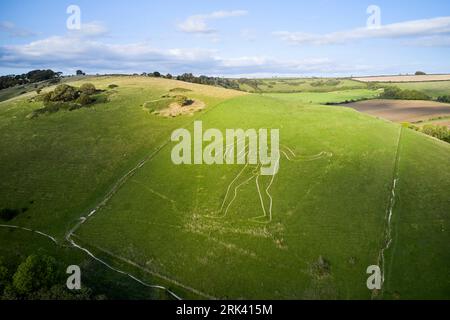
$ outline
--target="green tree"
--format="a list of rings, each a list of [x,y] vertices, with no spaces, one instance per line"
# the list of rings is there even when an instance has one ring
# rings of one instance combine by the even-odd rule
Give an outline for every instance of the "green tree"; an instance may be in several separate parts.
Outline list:
[[[91,96],[85,93],[81,93],[81,94],[77,100],[75,101],[79,104],[83,106],[85,106],[93,102],[94,100]]]
[[[438,102],[446,103],[450,103],[450,95],[445,95],[443,96],[439,96],[437,99]]]
[[[0,295],[2,295],[4,290],[7,286],[9,283],[9,272],[6,266],[4,266],[3,262],[0,258]]]
[[[79,90],[82,94],[91,95],[96,93],[96,87],[91,83],[85,83],[81,85]]]
[[[61,273],[54,258],[47,256],[30,255],[26,260],[19,265],[13,277],[13,287],[19,295],[27,296],[41,289],[48,289],[59,282],[61,278]]]
[[[90,300],[94,298],[91,289],[87,288],[82,288],[81,290],[71,291],[67,289],[64,285],[55,285],[49,288],[44,288],[32,293],[27,298],[31,300]]]
[[[51,94],[50,100],[54,102],[59,102],[59,101],[63,102],[67,102],[72,101],[77,99],[80,93],[76,88],[66,84],[59,84]]]
[[[431,98],[423,92],[415,90],[401,90],[400,88],[396,87],[386,87],[388,88],[384,88],[384,92],[380,95],[381,98],[388,99],[393,99],[414,100],[430,100]]]
[[[450,131],[447,127],[443,126],[438,126],[429,124],[423,126],[422,131],[423,133],[434,137],[447,142],[450,142]]]

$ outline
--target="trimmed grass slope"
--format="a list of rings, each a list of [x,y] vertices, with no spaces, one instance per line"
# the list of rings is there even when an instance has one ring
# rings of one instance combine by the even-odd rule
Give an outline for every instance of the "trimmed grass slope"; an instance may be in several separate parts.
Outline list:
[[[9,223],[25,226],[30,226],[61,238],[75,221],[95,202],[106,194],[112,185],[129,170],[164,142],[169,137],[172,130],[192,121],[192,117],[183,116],[172,119],[165,119],[145,112],[142,107],[145,101],[158,98],[173,88],[181,87],[191,89],[190,94],[204,101],[209,108],[230,97],[244,94],[239,92],[216,88],[207,89],[203,86],[162,79],[131,77],[101,77],[88,79],[98,88],[106,90],[109,84],[115,84],[119,86],[113,90],[108,102],[73,111],[62,111],[32,119],[25,118],[30,112],[40,107],[42,103],[30,102],[25,99],[16,99],[0,103],[0,187],[2,191],[0,195],[0,208],[29,209],[14,219]],[[72,85],[79,86],[85,81],[75,81]]]
[[[201,118],[205,128],[280,128],[281,143],[288,146],[298,154],[311,155],[326,151],[333,153],[333,158],[301,163],[282,160],[280,170],[271,189],[274,220],[268,224],[257,224],[250,219],[262,214],[255,182],[251,181],[242,185],[226,216],[218,212],[228,186],[243,166],[174,166],[170,159],[170,145],[165,148],[130,179],[103,208],[75,233],[91,246],[110,252],[114,257],[132,260],[150,274],[159,273],[183,285],[179,293],[197,296],[190,288],[202,293],[199,297],[282,299],[370,298],[371,293],[365,286],[367,266],[376,263],[383,240],[386,207],[391,187],[399,127],[383,121],[371,118],[348,109],[338,109],[321,106],[300,106],[277,99],[258,96],[247,96],[226,101]],[[331,264],[331,273],[323,277],[314,272],[314,266],[321,255]],[[261,184],[267,186],[268,181],[262,179]]]
[[[244,178],[226,214],[220,209],[229,184],[243,168],[239,165],[209,166],[174,166],[170,158],[172,143],[168,144],[134,173],[92,217],[75,232],[74,238],[110,263],[151,283],[161,284],[186,298],[220,298],[370,299],[372,294],[366,287],[366,267],[377,263],[380,250],[385,246],[386,216],[394,174],[399,125],[358,113],[352,109],[321,106],[315,103],[338,102],[349,97],[367,97],[375,92],[366,89],[328,93],[301,93],[294,95],[246,95],[240,92],[170,80],[138,77],[100,77],[88,79],[98,88],[106,90],[111,83],[119,86],[111,90],[108,102],[70,112],[64,111],[30,120],[25,117],[40,104],[18,98],[0,103],[0,208],[26,209],[8,223],[29,227],[51,234],[63,243],[64,236],[81,215],[85,215],[101,202],[118,180],[167,141],[173,129],[183,127],[191,129],[194,119],[202,119],[204,128],[280,128],[281,143],[298,155],[313,155],[325,151],[333,156],[307,162],[297,162],[282,158],[279,172],[270,188],[273,204],[273,220],[266,225],[250,220],[262,214],[261,200],[250,170],[244,170]],[[400,145],[398,172],[399,181],[391,226],[393,241],[386,253],[387,263],[385,288],[380,298],[449,298],[448,267],[449,260],[448,249],[450,148],[446,144],[404,128]],[[144,102],[158,99],[174,88],[188,91],[188,97],[204,101],[208,108],[192,116],[165,118],[152,115],[143,108]],[[1,229],[1,252],[12,257],[12,250],[27,252],[38,250],[41,240],[34,242],[35,235]],[[268,187],[270,178],[260,177],[261,189]],[[75,261],[87,263],[76,250]],[[96,278],[95,268],[90,268],[89,275]],[[67,252],[55,254],[67,259]],[[86,81],[75,81],[73,85],[78,86]],[[108,275],[102,281],[114,279]]]

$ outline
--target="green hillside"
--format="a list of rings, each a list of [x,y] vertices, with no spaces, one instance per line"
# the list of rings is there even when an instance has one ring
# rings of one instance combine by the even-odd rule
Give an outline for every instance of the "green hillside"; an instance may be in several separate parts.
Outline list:
[[[139,287],[148,290],[131,279],[106,267],[74,247],[70,240],[83,247],[115,269],[125,271],[146,283],[162,285],[184,298],[364,299],[379,298],[450,298],[450,288],[446,272],[450,258],[448,254],[450,146],[444,143],[393,124],[346,108],[318,105],[322,103],[371,98],[377,91],[362,89],[328,93],[274,94],[267,95],[251,94],[171,80],[139,77],[100,77],[88,79],[98,88],[105,90],[108,101],[72,111],[60,111],[30,119],[26,117],[43,104],[26,98],[0,102],[0,207],[22,211],[13,220],[0,223],[38,230],[56,238],[58,245],[47,240],[45,247],[55,255],[89,265],[88,272],[93,280],[99,270],[108,270],[97,285],[120,278],[122,291],[130,290],[130,297],[138,297]],[[182,127],[192,130],[194,120],[202,120],[204,129],[251,128],[279,128],[283,153],[277,176],[253,178],[255,167],[241,165],[177,166],[172,163],[170,135],[174,129]],[[147,104],[156,101],[161,109],[168,95],[181,95],[204,104],[205,108],[191,114],[167,117],[153,113]],[[26,230],[0,228],[0,255],[13,256],[9,246],[16,243],[15,252],[31,252],[38,247]],[[384,255],[386,280],[382,292],[370,292],[366,286],[366,267],[380,263],[381,251]],[[258,187],[270,191],[272,220],[256,219],[270,207],[269,198],[258,193]],[[297,156],[311,156],[327,154],[312,161],[295,161]],[[230,190],[235,195],[225,211],[223,206]],[[168,298],[160,292],[152,291],[151,298]],[[391,200],[393,182],[397,179],[395,198]],[[432,273],[434,282],[419,276]],[[85,80],[69,83],[79,87]],[[238,185],[232,183],[242,173]],[[60,245],[70,247],[61,253]]]
[[[392,247],[387,252],[387,269],[386,298],[421,299],[448,299],[450,295],[450,283],[448,277],[450,254],[448,247],[450,236],[448,232],[450,225],[449,217],[450,163],[450,145],[441,141],[422,136],[418,133],[405,129],[402,139],[398,172],[399,177],[396,203],[394,208],[392,232]]]
[[[47,114],[31,120],[26,116],[41,106],[42,102],[30,102],[26,99],[16,99],[0,103],[0,129],[2,138],[0,142],[0,187],[3,191],[0,195],[0,207],[16,209],[27,208],[26,212],[18,216],[14,222],[21,225],[32,226],[40,230],[62,238],[70,224],[89,208],[91,204],[101,198],[114,182],[164,142],[169,137],[172,130],[181,126],[190,120],[182,117],[171,119],[152,116],[142,107],[146,101],[157,99],[168,92],[169,88],[177,87],[198,88],[190,94],[200,98],[212,107],[228,97],[241,94],[217,88],[206,91],[203,86],[193,85],[166,80],[143,79],[130,77],[116,78],[103,77],[92,82],[99,88],[107,88],[109,84],[115,84],[119,86],[109,91],[109,102],[73,111],[61,111],[51,114]],[[80,85],[84,82],[76,82],[72,85]]]

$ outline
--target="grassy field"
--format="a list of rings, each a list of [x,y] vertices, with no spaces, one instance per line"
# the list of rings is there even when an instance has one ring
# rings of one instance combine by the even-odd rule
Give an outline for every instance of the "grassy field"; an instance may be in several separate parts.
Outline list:
[[[18,99],[0,103],[0,208],[28,208],[8,223],[42,231],[56,238],[59,245],[21,230],[0,229],[0,254],[11,256],[18,252],[22,255],[44,248],[62,260],[85,264],[89,279],[100,279],[99,287],[117,279],[123,291],[130,290],[130,297],[139,297],[139,286],[120,274],[99,271],[106,270],[82,252],[72,248],[60,249],[59,244],[71,245],[63,239],[81,218],[96,208],[95,214],[74,230],[74,240],[114,267],[124,270],[149,283],[161,284],[184,298],[234,298],[351,299],[429,297],[450,298],[449,283],[444,281],[448,267],[448,180],[450,149],[447,144],[347,108],[324,106],[318,104],[373,97],[377,92],[364,89],[336,92],[257,95],[170,80],[139,77],[101,77],[89,79],[99,88],[106,89],[111,83],[119,86],[108,90],[108,102],[73,111],[60,111],[30,120],[25,117],[41,103]],[[194,119],[202,119],[204,128],[279,128],[282,145],[298,155],[307,156],[327,152],[330,156],[311,161],[296,162],[283,156],[277,177],[260,177],[261,189],[269,188],[273,201],[273,218],[268,224],[252,220],[263,213],[256,180],[251,175],[254,168],[235,165],[174,166],[170,158],[172,144],[168,139],[175,128],[184,127],[191,130]],[[175,88],[190,98],[203,101],[208,108],[189,116],[166,118],[152,114],[144,106],[147,102],[157,100]],[[386,248],[386,281],[383,293],[375,295],[366,288],[367,266],[379,263],[380,253],[386,245],[386,230],[392,230],[392,245]],[[243,180],[227,210],[221,210],[229,185],[241,171]],[[397,177],[399,182],[391,225],[387,223],[393,180]],[[411,284],[411,274],[427,275],[435,270],[434,281],[426,283],[426,276]],[[158,293],[144,288],[143,292],[153,298],[168,298]],[[322,260],[328,261],[325,270],[317,263]],[[268,208],[268,198],[264,198],[264,208]],[[126,175],[135,167],[134,175]]]
[[[326,93],[314,92],[288,93],[272,93],[264,94],[267,96],[285,100],[286,101],[304,103],[320,104],[333,103],[342,103],[352,101],[357,101],[369,99],[373,99],[379,96],[380,92],[379,90],[360,89],[354,89],[352,90],[346,90],[327,92]]]
[[[14,222],[24,226],[31,226],[61,238],[76,218],[88,209],[91,204],[103,196],[106,190],[121,176],[165,141],[172,130],[193,120],[189,117],[180,117],[171,120],[151,115],[141,106],[147,101],[159,98],[175,87],[186,87],[192,89],[191,95],[203,101],[212,108],[216,104],[228,98],[242,93],[213,88],[207,90],[202,86],[171,81],[129,77],[117,78],[104,77],[91,81],[99,88],[106,88],[111,82],[119,86],[109,96],[109,102],[74,111],[63,111],[29,120],[26,116],[41,105],[37,102],[29,102],[23,99],[0,103],[0,128],[1,134],[0,153],[0,203],[2,208],[29,208],[26,212],[18,216]],[[79,86],[83,81],[72,83]]]
[[[151,272],[159,273],[197,289],[206,296],[240,298],[366,298],[371,296],[364,283],[364,265],[375,263],[383,229],[384,209],[392,174],[397,127],[361,115],[346,109],[337,111],[324,107],[298,107],[275,99],[253,96],[234,99],[221,104],[202,118],[205,125],[216,128],[232,128],[238,114],[242,118],[238,127],[281,127],[282,143],[301,154],[310,155],[328,151],[334,154],[333,158],[302,164],[282,160],[280,172],[273,186],[274,219],[270,225],[262,225],[248,220],[262,214],[254,181],[244,185],[225,218],[215,218],[225,192],[230,182],[242,168],[238,166],[219,166],[175,167],[170,160],[170,147],[164,148],[152,161],[148,163],[85,225],[76,234],[87,242],[111,251],[116,255],[134,261]],[[320,255],[331,261],[334,274],[319,280],[310,269]],[[99,237],[95,231],[101,226],[106,231]],[[124,247],[121,239],[128,238],[128,245]],[[350,125],[358,120],[365,125]],[[348,141],[350,137],[356,142],[349,146]],[[324,135],[330,135],[332,139],[320,139]],[[354,206],[354,202],[364,204],[363,207]],[[375,181],[370,173],[377,172]],[[362,187],[366,192],[358,192]]]
[[[450,180],[450,145],[441,141],[428,139],[416,132],[405,130],[402,139],[399,167],[398,195],[394,209],[393,222],[393,240],[392,247],[387,252],[386,267],[386,298],[399,299],[405,298],[410,299],[448,299],[450,295],[449,269],[450,253],[448,246],[450,242],[449,200]]]
[[[266,92],[271,93],[275,92],[280,93],[305,92],[326,92],[342,90],[359,89],[367,88],[367,84],[361,82],[348,79],[308,78],[274,78],[270,79],[261,79],[249,80],[244,83],[240,82],[240,89],[249,92]]]
[[[437,98],[437,97],[446,95],[450,95],[450,81],[429,81],[425,82],[408,82],[404,83],[398,82],[400,83],[382,83],[383,86],[395,86],[404,89],[421,91],[433,98]]]

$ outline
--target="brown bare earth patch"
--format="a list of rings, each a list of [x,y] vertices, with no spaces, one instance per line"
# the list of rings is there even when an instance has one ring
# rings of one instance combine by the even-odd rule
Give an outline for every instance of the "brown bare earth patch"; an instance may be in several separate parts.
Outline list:
[[[433,118],[450,116],[450,104],[446,104],[432,101],[412,100],[393,100],[377,99],[344,104],[343,106],[349,107],[361,112],[396,122],[412,122],[425,121]]]
[[[181,115],[192,115],[196,112],[204,109],[206,106],[204,102],[199,100],[193,100],[195,101],[191,104],[186,106],[183,106],[176,102],[171,103],[167,108],[157,111],[153,113],[161,116],[168,117],[175,117]]]
[[[353,78],[353,80],[364,82],[414,82],[437,81],[443,81],[450,80],[450,74],[446,74],[444,75],[413,75],[391,76],[381,76],[365,77]]]

